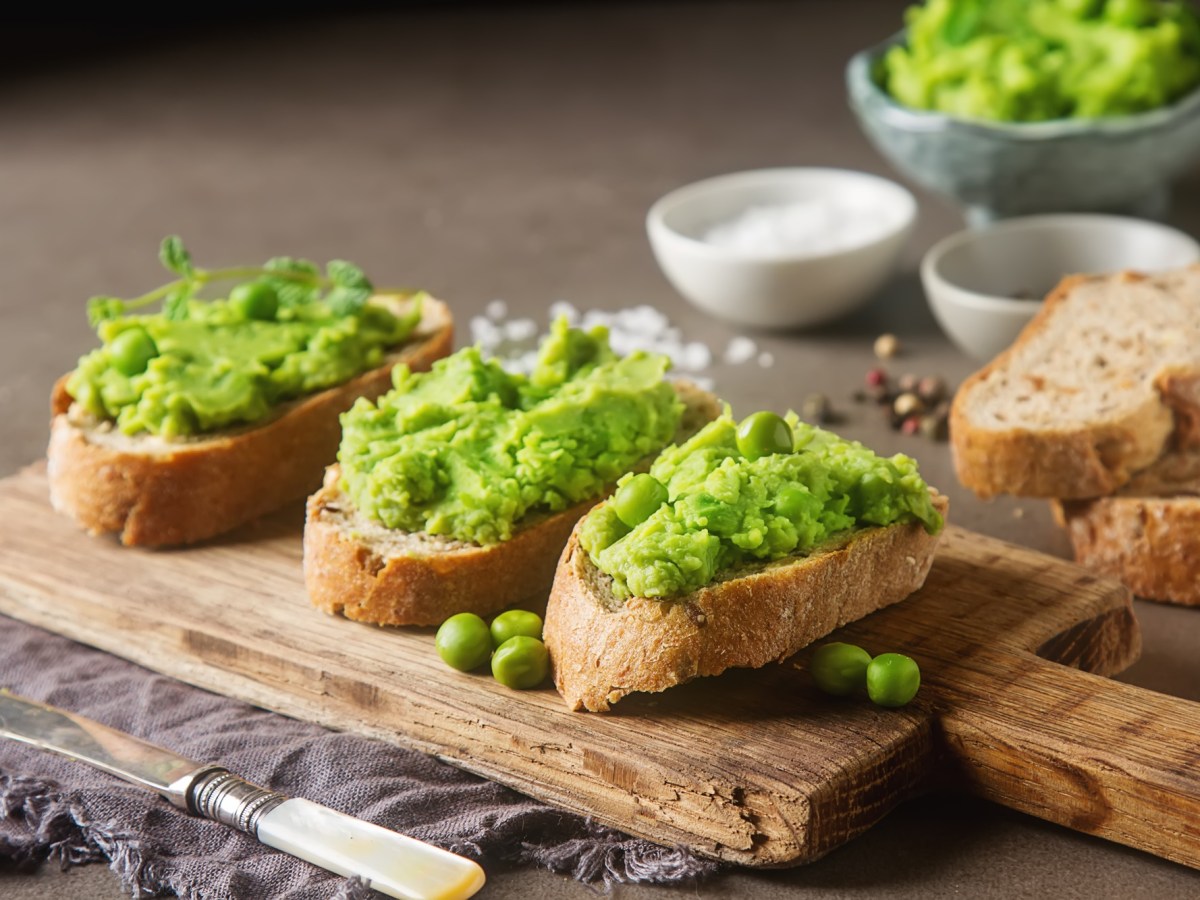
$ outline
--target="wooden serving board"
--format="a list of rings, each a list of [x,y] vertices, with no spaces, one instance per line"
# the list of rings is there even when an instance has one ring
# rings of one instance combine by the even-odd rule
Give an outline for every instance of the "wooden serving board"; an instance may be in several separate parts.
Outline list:
[[[1198,867],[1200,861],[1200,705],[1105,679],[1136,659],[1140,638],[1126,591],[1066,562],[951,527],[923,591],[836,634],[876,652],[903,651],[920,662],[924,682],[917,700],[901,710],[880,709],[863,698],[840,700],[819,694],[804,671],[805,653],[782,665],[706,678],[658,696],[629,698],[608,715],[569,712],[552,688],[514,693],[485,676],[455,673],[435,656],[432,629],[382,629],[328,616],[308,606],[302,582],[299,511],[279,516],[220,541],[182,551],[138,551],[86,535],[49,508],[44,469],[40,465],[0,482],[0,611],[192,683],[284,713],[419,749],[534,796],[663,844],[685,844],[706,855],[747,865],[786,866],[813,860],[871,826],[903,799],[932,786],[957,786],[1020,810]]]

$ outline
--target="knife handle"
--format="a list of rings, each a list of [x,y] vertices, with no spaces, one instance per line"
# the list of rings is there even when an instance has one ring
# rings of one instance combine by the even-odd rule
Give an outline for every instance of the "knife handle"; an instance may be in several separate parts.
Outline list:
[[[260,788],[223,768],[214,765],[198,771],[186,792],[188,808],[195,814],[245,831],[265,844],[341,875],[362,877],[374,890],[402,900],[466,900],[483,887],[485,874],[475,862],[426,843],[311,802]]]
[[[258,837],[263,843],[344,876],[358,876],[370,882],[370,887],[389,896],[409,900],[465,900],[482,888],[485,879],[483,870],[473,861],[412,838],[299,798],[291,798],[270,809],[258,821]]]

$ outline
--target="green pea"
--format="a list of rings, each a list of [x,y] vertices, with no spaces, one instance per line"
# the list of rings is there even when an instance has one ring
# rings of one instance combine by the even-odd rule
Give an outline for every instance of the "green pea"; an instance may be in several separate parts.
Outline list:
[[[278,295],[274,287],[268,283],[260,281],[238,283],[231,291],[229,297],[229,304],[246,319],[263,320],[274,320],[277,314],[279,304]]]
[[[487,624],[481,617],[472,613],[460,613],[447,618],[438,629],[435,640],[437,651],[442,660],[452,667],[461,671],[470,671],[483,665],[492,653],[492,644],[491,633]]]
[[[109,346],[109,354],[113,367],[126,376],[134,376],[145,371],[150,360],[158,355],[158,349],[153,339],[145,329],[138,325],[121,331],[112,341]]]
[[[890,707],[899,707],[905,705],[915,697],[920,685],[920,671],[916,662],[906,655],[895,653],[885,653],[874,658],[866,669],[866,680],[868,695],[872,701],[881,706]]]
[[[782,417],[770,411],[760,411],[747,416],[738,426],[736,436],[737,449],[747,458],[752,460],[776,453],[792,453],[794,446],[794,438],[790,427]]]
[[[868,667],[872,660],[870,654],[859,646],[843,642],[832,642],[823,645],[814,652],[810,660],[809,669],[814,681],[821,690],[836,696],[845,696],[864,686],[866,681]]]
[[[500,614],[492,621],[490,629],[493,645],[498,648],[510,638],[517,636],[527,636],[541,640],[542,635],[543,621],[536,613],[523,610],[509,610]]]
[[[785,485],[777,493],[773,503],[775,512],[779,515],[793,521],[800,519],[803,514],[814,505],[811,499],[811,495],[803,489],[794,485]]]
[[[633,476],[617,490],[612,502],[618,518],[626,525],[633,528],[652,515],[668,498],[667,488],[650,474],[642,473]]]
[[[516,689],[526,689],[536,687],[544,681],[549,671],[549,654],[544,644],[536,638],[522,635],[509,638],[492,654],[491,669],[496,680],[508,687]]]

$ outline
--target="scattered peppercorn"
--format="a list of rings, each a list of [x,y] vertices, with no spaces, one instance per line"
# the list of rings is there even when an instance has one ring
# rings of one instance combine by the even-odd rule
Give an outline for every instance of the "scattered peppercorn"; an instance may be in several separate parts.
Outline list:
[[[829,424],[834,418],[833,410],[829,399],[823,394],[815,393],[807,396],[804,401],[801,410],[803,418],[809,422],[817,424]]]
[[[921,417],[919,431],[922,436],[933,441],[945,441],[948,437],[948,425],[946,417],[940,417],[935,414],[928,414]]]
[[[894,334],[886,333],[878,336],[874,343],[874,353],[877,358],[884,360],[893,358],[900,351],[900,344],[898,339]]]
[[[902,418],[905,418],[924,411],[924,402],[914,393],[908,392],[898,394],[893,403],[893,409],[896,415]]]
[[[922,376],[906,373],[892,380],[884,368],[876,366],[868,370],[865,375],[866,387],[855,390],[852,396],[856,403],[876,402],[889,427],[910,435],[918,434],[933,441],[946,441],[950,435],[948,424],[952,393],[941,376]],[[805,418],[817,422],[823,421],[809,414],[818,408],[808,406],[811,398],[806,401]],[[825,421],[833,421],[835,415],[831,409]]]
[[[927,376],[920,379],[916,386],[916,394],[928,405],[936,404],[944,399],[946,392],[946,385],[943,379],[937,376]]]

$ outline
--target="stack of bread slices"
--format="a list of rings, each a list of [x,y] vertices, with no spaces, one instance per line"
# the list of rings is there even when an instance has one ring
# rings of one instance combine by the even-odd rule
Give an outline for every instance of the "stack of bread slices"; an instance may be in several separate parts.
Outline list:
[[[1057,520],[1068,530],[1079,563],[1122,580],[1134,593],[1144,598],[1200,606],[1200,266],[1151,276],[1132,273],[1067,278],[1050,294],[1041,310],[1010,348],[962,384],[950,415],[955,469],[961,482],[984,498],[1003,493],[1052,499]]]

